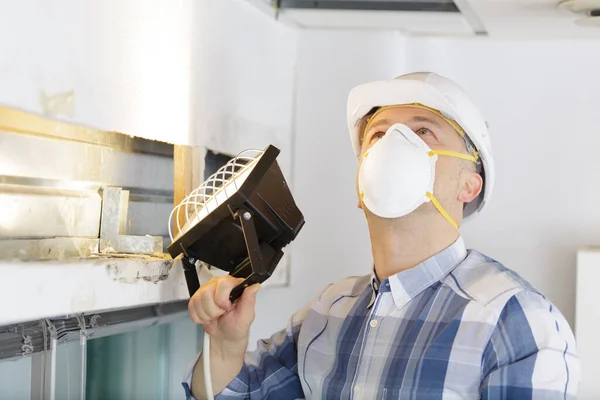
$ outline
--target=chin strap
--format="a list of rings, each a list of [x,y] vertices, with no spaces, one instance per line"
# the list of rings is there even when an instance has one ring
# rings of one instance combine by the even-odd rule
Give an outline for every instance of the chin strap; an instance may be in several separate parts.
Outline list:
[[[446,220],[456,229],[458,229],[458,225],[449,214],[443,207],[431,192],[427,192],[426,195],[431,201],[435,207]]]

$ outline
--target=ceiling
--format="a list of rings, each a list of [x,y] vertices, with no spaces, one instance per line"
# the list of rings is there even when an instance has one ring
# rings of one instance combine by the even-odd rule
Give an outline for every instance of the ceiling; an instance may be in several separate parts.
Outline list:
[[[312,29],[326,28],[331,29],[351,28],[358,29],[396,29],[411,35],[466,36],[484,35],[494,38],[570,39],[575,38],[600,38],[600,23],[595,27],[581,26],[575,22],[587,15],[574,13],[563,7],[559,7],[559,0],[366,0],[280,0],[281,8],[278,13],[271,6],[272,0],[246,0],[270,14],[275,15],[284,22],[301,28]],[[567,0],[572,2],[585,1],[600,4],[600,0]]]

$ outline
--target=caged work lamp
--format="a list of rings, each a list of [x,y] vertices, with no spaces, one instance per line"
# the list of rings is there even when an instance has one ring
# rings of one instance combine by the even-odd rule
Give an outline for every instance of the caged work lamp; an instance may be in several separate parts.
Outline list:
[[[304,217],[296,205],[276,159],[280,151],[270,144],[265,150],[246,150],[228,162],[185,198],[171,213],[169,227],[172,242],[167,249],[173,258],[181,256],[190,297],[198,290],[200,284],[195,264],[200,260],[208,265],[228,272],[232,276],[245,279],[242,283],[231,291],[230,298],[232,302],[239,298],[246,287],[256,283],[261,283],[270,277],[283,255],[282,249],[294,239],[304,225]],[[176,225],[179,233],[173,238],[171,225]]]

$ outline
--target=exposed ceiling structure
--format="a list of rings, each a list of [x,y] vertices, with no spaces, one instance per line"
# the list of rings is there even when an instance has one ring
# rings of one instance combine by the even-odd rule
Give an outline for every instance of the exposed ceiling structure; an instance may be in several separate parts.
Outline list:
[[[388,0],[246,0],[284,22],[304,29],[342,29],[346,28],[363,29],[396,29],[412,35],[463,36],[485,35],[494,38],[536,38],[545,39],[600,38],[600,0]]]

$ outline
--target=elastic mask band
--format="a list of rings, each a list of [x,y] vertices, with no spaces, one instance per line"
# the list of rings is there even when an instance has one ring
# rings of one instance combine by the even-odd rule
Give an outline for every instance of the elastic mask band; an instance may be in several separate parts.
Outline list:
[[[433,150],[428,153],[429,156],[437,155],[441,155],[450,156],[470,161],[477,163],[477,159],[476,156],[469,155],[457,152],[452,151],[438,150]]]
[[[433,204],[443,217],[456,229],[458,229],[458,225],[446,211],[436,198],[435,198],[433,194],[427,191],[426,195],[432,202]]]

